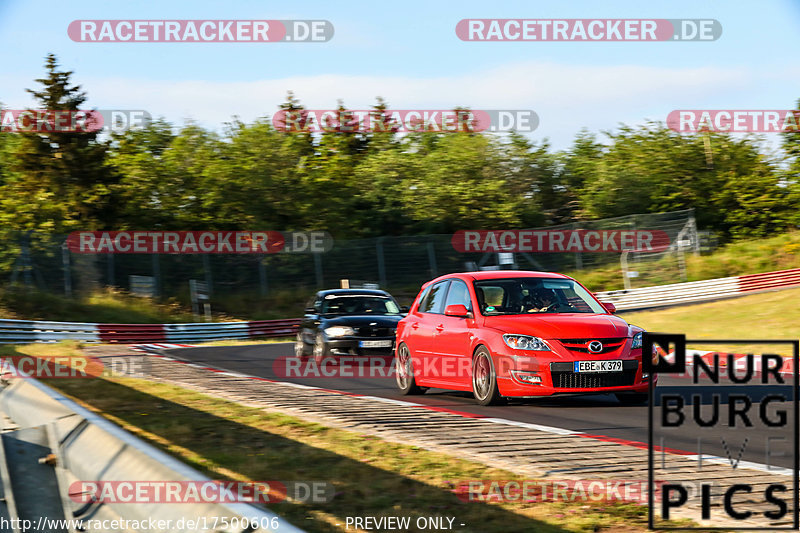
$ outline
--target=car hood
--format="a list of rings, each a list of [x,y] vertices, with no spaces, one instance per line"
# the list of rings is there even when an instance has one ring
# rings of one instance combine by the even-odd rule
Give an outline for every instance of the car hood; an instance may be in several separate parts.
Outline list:
[[[579,314],[545,314],[540,316],[522,315],[490,316],[485,318],[485,326],[507,333],[525,334],[548,339],[609,338],[628,337],[631,331],[630,327],[626,321],[618,317],[611,315]]]
[[[366,314],[364,315],[323,315],[326,326],[362,326],[369,325],[374,323],[377,327],[385,327],[396,328],[397,324],[402,317],[401,315],[372,315]]]

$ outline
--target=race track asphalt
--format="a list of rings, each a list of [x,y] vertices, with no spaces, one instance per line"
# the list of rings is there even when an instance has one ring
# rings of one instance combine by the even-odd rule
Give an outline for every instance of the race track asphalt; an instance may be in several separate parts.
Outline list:
[[[199,364],[274,380],[297,383],[330,390],[409,401],[490,418],[499,418],[578,431],[641,443],[648,443],[648,410],[646,406],[623,406],[611,395],[606,394],[513,400],[506,405],[494,406],[478,406],[470,393],[455,392],[432,389],[422,395],[404,396],[398,391],[393,377],[386,377],[391,360],[385,357],[380,364],[380,370],[362,377],[317,377],[314,372],[287,371],[287,361],[294,360],[292,343],[269,344],[190,348],[166,351],[167,355]],[[741,453],[741,460],[790,468],[794,465],[794,449],[791,402],[780,406],[772,405],[766,412],[774,420],[778,408],[787,409],[788,424],[779,429],[767,428],[759,419],[759,399],[766,394],[779,392],[791,398],[792,387],[772,385],[748,385],[745,392],[754,402],[750,411],[753,427],[743,429],[739,418],[737,427],[728,426],[728,406],[723,395],[720,411],[720,426],[699,429],[694,423],[667,429],[656,429],[655,444],[698,454],[698,438],[703,453],[729,457],[735,462]],[[676,393],[685,397],[702,392],[708,397],[709,387],[689,387],[689,380],[661,375],[656,391],[656,406],[664,393]],[[743,392],[741,384],[722,387],[716,385],[714,390],[724,393]],[[704,404],[702,413],[708,418],[712,406],[709,398]],[[691,408],[686,408],[685,415],[691,418]],[[358,365],[350,358],[351,369]],[[659,416],[660,408],[653,410]]]

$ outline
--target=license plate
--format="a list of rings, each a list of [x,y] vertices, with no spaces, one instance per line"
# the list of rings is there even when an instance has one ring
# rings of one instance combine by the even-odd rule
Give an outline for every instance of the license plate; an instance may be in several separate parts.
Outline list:
[[[369,340],[367,341],[359,341],[359,347],[364,348],[390,348],[393,344],[393,340]]]
[[[622,360],[607,360],[603,361],[574,361],[574,373],[590,373],[613,372],[621,372],[623,369]]]

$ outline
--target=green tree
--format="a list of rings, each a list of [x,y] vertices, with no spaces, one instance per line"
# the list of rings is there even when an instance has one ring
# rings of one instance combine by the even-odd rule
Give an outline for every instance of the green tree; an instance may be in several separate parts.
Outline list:
[[[795,123],[799,126],[794,128],[788,128],[782,134],[782,146],[785,153],[787,166],[784,176],[784,182],[788,189],[788,202],[793,206],[800,205],[800,99],[798,99],[796,109],[794,113],[795,119]],[[793,225],[800,228],[800,211],[796,210],[790,218]]]
[[[18,141],[14,143],[10,168],[0,191],[0,221],[5,229],[30,230],[63,233],[76,229],[90,230],[111,227],[116,219],[116,203],[113,198],[112,191],[117,178],[106,162],[106,143],[99,140],[97,131],[26,131],[18,133]],[[36,111],[79,111],[88,98],[80,87],[71,83],[72,72],[59,70],[57,59],[50,53],[45,60],[45,77],[35,80],[42,85],[40,90],[27,89],[36,102]]]
[[[116,197],[120,200],[118,229],[130,229],[170,227],[175,214],[166,211],[170,202],[168,196],[180,193],[171,187],[164,155],[175,138],[172,125],[161,118],[146,124],[143,128],[129,129],[113,135],[109,153],[109,163],[120,177],[116,187]]]
[[[650,123],[637,128],[623,126],[617,134],[608,134],[613,144],[604,149],[600,159],[590,150],[586,167],[595,170],[585,180],[580,199],[583,212],[593,219],[637,213],[660,212],[694,208],[698,224],[702,227],[719,231],[726,239],[750,227],[755,234],[778,230],[785,219],[786,190],[780,186],[778,174],[751,139],[734,139],[728,134],[704,132],[688,135],[674,132],[660,123]],[[752,207],[756,197],[759,208],[770,208],[774,214],[768,223]]]

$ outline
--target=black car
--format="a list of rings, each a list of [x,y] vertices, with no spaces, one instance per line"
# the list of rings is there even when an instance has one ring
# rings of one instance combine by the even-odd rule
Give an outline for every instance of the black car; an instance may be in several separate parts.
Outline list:
[[[362,289],[333,289],[318,292],[308,303],[298,331],[295,347],[295,355],[301,358],[313,354],[318,363],[327,356],[356,355],[393,355],[397,322],[405,316],[407,308],[399,306],[395,299],[385,291]]]

